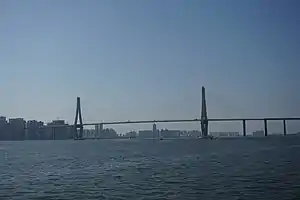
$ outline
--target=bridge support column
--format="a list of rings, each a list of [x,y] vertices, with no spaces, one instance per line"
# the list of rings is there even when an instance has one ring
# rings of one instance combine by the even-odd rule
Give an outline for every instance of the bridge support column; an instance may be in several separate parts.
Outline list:
[[[54,140],[55,140],[55,128],[53,126],[51,129],[51,139]]]
[[[243,136],[246,136],[246,120],[243,120]]]
[[[74,135],[74,139],[83,139],[83,125],[81,111],[80,101],[80,97],[77,97],[77,102],[76,113],[74,125],[74,130],[75,128],[74,133],[75,131]],[[79,125],[78,122],[78,117],[79,119]],[[79,133],[78,131],[79,128]]]
[[[206,88],[202,87],[202,102],[201,119],[201,127],[202,137],[207,137],[208,135],[208,126],[207,109],[206,102],[205,93],[205,89]]]
[[[101,137],[102,133],[103,135],[103,124],[101,122],[100,127],[99,133]]]
[[[264,119],[264,133],[266,137],[268,134],[268,130],[267,121],[268,120]]]
[[[286,123],[286,120],[283,120],[283,125],[284,133],[285,137],[287,133]]]
[[[99,126],[97,125],[95,125],[95,138],[97,138],[99,134]]]

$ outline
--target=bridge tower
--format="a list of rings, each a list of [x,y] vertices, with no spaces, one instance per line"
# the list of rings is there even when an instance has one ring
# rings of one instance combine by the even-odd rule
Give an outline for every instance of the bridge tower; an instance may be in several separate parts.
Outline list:
[[[206,104],[205,89],[206,88],[202,87],[202,101],[201,118],[201,127],[202,137],[207,137],[208,135],[208,126],[207,109]]]
[[[81,110],[80,101],[80,97],[77,97],[76,115],[75,117],[74,128],[74,139],[82,139],[83,137],[83,126]],[[78,117],[79,119],[79,124],[78,121]]]

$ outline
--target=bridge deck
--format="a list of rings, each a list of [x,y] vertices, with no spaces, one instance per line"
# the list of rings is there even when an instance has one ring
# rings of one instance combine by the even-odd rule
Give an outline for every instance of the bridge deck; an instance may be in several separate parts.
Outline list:
[[[105,125],[109,125],[128,124],[138,124],[157,123],[171,123],[190,122],[199,122],[202,120],[200,119],[183,119],[181,120],[146,120],[126,121],[115,121],[111,122],[91,123],[84,123],[83,126],[87,126],[98,125],[102,124]],[[287,120],[285,121],[294,120],[300,120],[300,117],[290,117],[286,118],[282,117],[272,117],[274,118],[268,117],[270,118],[211,118],[207,120],[210,122],[222,122],[241,121],[265,121],[263,120],[272,121],[280,121]],[[46,127],[52,128],[51,127],[55,128],[64,127],[74,126],[72,125],[51,125]]]
[[[120,124],[131,124],[136,123],[134,124],[153,123],[170,123],[189,122],[194,122],[201,121],[201,119],[185,119],[181,120],[147,120],[129,121],[118,121],[112,122],[94,123],[87,123],[82,125],[96,125],[101,124],[105,125]],[[213,122],[218,122],[224,121],[222,122],[239,121],[244,121],[242,120],[249,121],[261,121],[265,120],[269,121],[273,121],[292,120],[300,120],[300,117],[296,117],[294,118],[288,117],[290,118],[212,118],[208,119],[208,121]]]

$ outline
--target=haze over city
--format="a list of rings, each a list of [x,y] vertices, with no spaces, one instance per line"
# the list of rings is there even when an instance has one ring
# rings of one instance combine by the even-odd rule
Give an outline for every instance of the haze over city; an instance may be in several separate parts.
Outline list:
[[[207,97],[208,117],[214,118],[223,117],[280,117],[299,116],[300,111],[299,76],[300,51],[299,1],[291,1],[209,1],[70,1],[10,1],[0,1],[0,93],[1,97],[0,114],[9,117],[20,117],[45,121],[61,118],[73,124],[77,97],[81,97],[82,111],[84,122],[95,122],[121,120],[150,119],[187,119],[200,118],[201,86],[206,86]],[[199,124],[179,124],[180,129],[199,128]]]

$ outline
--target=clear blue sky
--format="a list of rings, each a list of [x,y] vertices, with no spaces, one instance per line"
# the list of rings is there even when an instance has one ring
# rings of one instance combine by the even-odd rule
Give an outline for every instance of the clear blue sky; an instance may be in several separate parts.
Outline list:
[[[198,118],[200,113],[201,86],[205,85],[207,92],[208,117],[233,117],[300,116],[300,24],[299,1],[266,0],[220,1],[212,0],[190,1],[165,0],[143,1],[91,0],[87,1],[67,0],[36,1],[30,0],[1,0],[0,7],[0,114],[9,117],[21,117],[49,121],[58,117],[73,122],[75,113],[76,96],[80,96],[82,100],[83,117],[86,122],[118,120]]]

